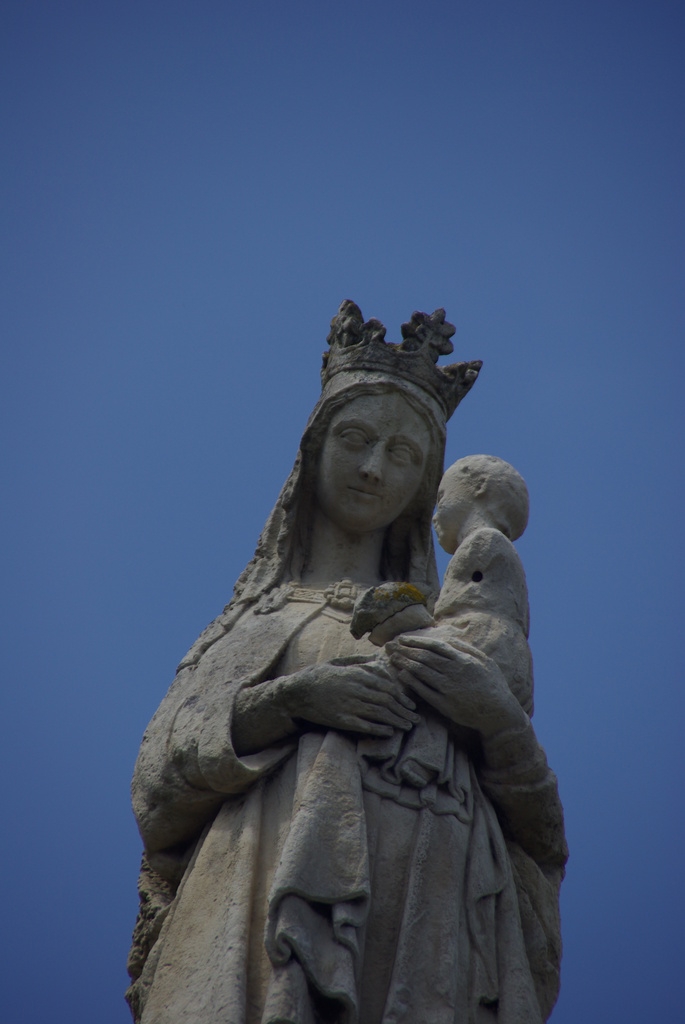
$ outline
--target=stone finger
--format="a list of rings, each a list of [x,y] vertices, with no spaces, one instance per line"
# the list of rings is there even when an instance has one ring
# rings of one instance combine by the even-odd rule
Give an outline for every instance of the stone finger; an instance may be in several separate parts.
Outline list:
[[[363,670],[363,672],[370,674],[382,679],[390,679],[391,677],[387,667],[382,662],[378,661],[368,665],[363,665],[359,667]]]
[[[410,729],[420,720],[419,716],[405,709],[398,705],[392,706],[370,701],[357,709],[357,714],[361,717],[382,722],[393,727],[406,730]]]
[[[344,727],[351,731],[381,737],[389,737],[393,735],[394,730],[391,726],[374,722],[362,718],[350,717],[349,724]]]
[[[416,704],[405,692],[392,675],[388,674],[387,678],[374,679],[373,686],[369,687],[369,681],[367,677],[361,680],[362,684],[374,697],[381,694],[385,694],[408,710],[413,711],[416,709]]]
[[[379,701],[374,700],[372,703],[377,703],[386,708],[410,723],[415,724],[420,721],[420,716],[413,709],[417,706],[411,701],[412,707],[411,709],[398,701],[392,693],[385,695],[376,695],[383,698]]]
[[[420,680],[434,691],[440,693],[444,691],[449,684],[449,680],[446,679],[444,673],[435,669],[418,659],[410,658],[404,658],[401,654],[393,657],[393,661],[400,673],[405,672],[412,676]]]
[[[401,636],[396,642],[406,648],[421,649],[432,652],[448,660],[457,660],[461,661],[474,659],[479,662],[483,661],[485,656],[478,648],[456,637],[450,642],[433,638],[414,635]]]
[[[391,708],[410,719],[415,717],[416,704],[405,692],[397,680],[393,678],[392,683],[382,687],[370,687],[360,692],[359,696],[368,703]]]

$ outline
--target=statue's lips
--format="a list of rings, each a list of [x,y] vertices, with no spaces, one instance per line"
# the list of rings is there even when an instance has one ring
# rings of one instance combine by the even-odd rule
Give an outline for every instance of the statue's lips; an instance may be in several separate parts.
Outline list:
[[[381,494],[377,492],[356,487],[352,486],[349,486],[348,489],[356,493],[364,495],[369,497],[380,498]]]

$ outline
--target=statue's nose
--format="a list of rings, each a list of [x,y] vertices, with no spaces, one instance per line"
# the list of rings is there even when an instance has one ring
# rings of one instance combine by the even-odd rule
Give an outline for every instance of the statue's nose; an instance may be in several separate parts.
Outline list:
[[[379,447],[374,445],[369,450],[359,468],[360,475],[363,479],[377,484],[381,482],[382,478],[382,454],[379,449]]]

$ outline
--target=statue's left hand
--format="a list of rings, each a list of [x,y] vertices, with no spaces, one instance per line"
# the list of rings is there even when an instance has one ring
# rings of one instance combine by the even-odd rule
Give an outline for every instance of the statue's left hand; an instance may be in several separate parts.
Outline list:
[[[387,644],[385,649],[401,681],[418,696],[449,720],[459,725],[478,730],[486,738],[509,729],[520,727],[527,717],[510,690],[497,664],[473,646],[459,640],[449,643],[436,638],[417,635],[405,635]]]

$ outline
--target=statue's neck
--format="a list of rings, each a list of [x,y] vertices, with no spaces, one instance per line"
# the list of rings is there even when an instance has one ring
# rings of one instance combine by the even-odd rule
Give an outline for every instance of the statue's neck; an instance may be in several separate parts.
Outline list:
[[[302,583],[327,585],[342,579],[349,579],[354,582],[371,586],[381,582],[380,565],[385,531],[382,529],[363,534],[349,533],[330,520],[321,510],[317,509],[310,538],[307,562],[301,575]]]
[[[498,529],[504,533],[504,532],[488,511],[479,509],[476,505],[471,511],[461,526],[457,535],[457,548],[474,531],[486,528],[493,529]]]

